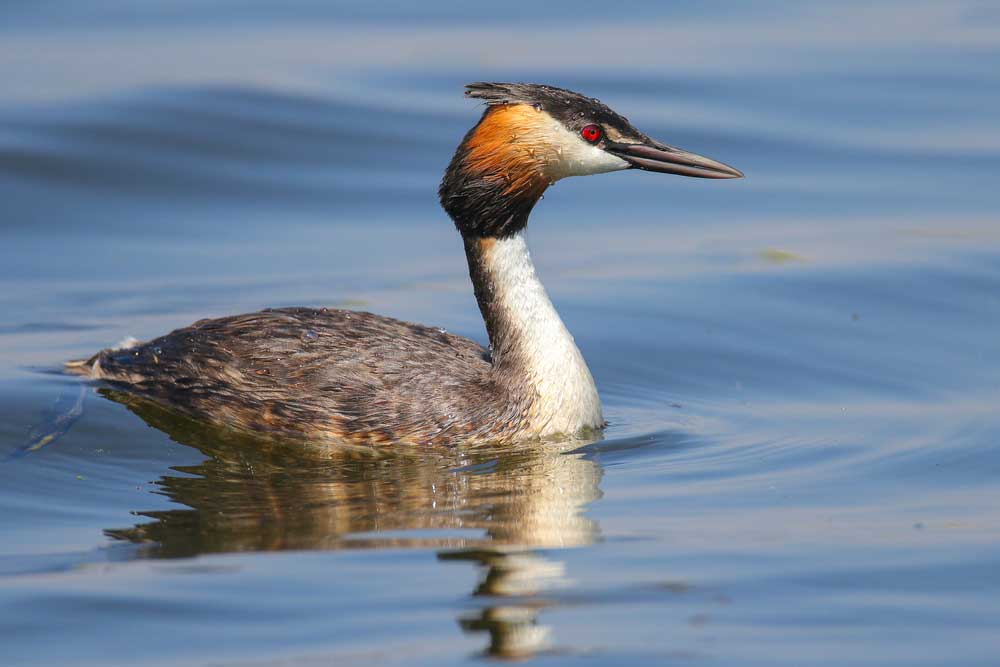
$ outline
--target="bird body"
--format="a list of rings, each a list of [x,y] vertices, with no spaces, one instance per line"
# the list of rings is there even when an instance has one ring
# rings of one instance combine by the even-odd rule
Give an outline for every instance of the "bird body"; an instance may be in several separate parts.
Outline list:
[[[488,351],[471,340],[444,331],[363,312],[334,309],[286,308],[200,321],[133,348],[102,351],[92,362],[92,377],[127,384],[130,390],[148,396],[196,419],[213,421],[242,430],[268,433],[278,437],[341,438],[364,444],[404,441],[440,442],[460,437],[493,439],[501,434],[492,425],[501,424],[516,431],[529,402],[494,379]]]
[[[558,88],[528,84],[470,84],[466,94],[486,101],[487,108],[478,124],[465,137],[448,167],[439,192],[441,203],[462,236],[474,291],[489,335],[490,349],[445,331],[362,312],[330,309],[288,308],[202,321],[148,342],[100,352],[88,360],[67,365],[70,371],[120,386],[191,417],[251,432],[285,438],[331,439],[366,444],[452,444],[462,441],[507,441],[564,436],[604,426],[599,396],[589,369],[536,274],[524,236],[528,215],[547,187],[561,178],[635,168],[711,178],[734,178],[742,174],[718,162],[655,142],[598,101]]]

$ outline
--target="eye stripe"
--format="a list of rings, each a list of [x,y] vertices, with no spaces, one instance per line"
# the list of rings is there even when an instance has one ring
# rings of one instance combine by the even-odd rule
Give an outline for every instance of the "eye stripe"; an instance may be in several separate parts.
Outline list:
[[[583,138],[590,143],[596,143],[601,140],[604,134],[603,129],[598,125],[592,124],[584,127],[580,133]]]

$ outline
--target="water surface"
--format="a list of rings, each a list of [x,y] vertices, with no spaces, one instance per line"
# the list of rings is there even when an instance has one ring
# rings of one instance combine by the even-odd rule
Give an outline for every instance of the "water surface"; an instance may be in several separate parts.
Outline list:
[[[631,172],[560,182],[535,209],[529,235],[539,272],[593,370],[610,424],[602,438],[529,447],[365,452],[255,442],[174,416],[118,391],[87,389],[81,417],[56,444],[0,462],[0,665],[457,665],[500,656],[542,665],[992,665],[1000,649],[1000,206],[1000,11],[980,2],[702,3],[661,8],[657,3],[506,5],[504,12],[440,0],[421,10],[367,8],[348,3],[179,2],[150,6],[108,1],[36,3],[0,10],[0,201],[0,458],[13,455],[56,403],[74,405],[79,384],[57,372],[61,364],[132,335],[146,339],[203,318],[286,304],[358,308],[443,327],[484,342],[458,236],[434,200],[439,175],[479,109],[461,96],[461,85],[474,80],[535,80],[596,94],[656,138],[730,162],[749,176],[726,184]]]

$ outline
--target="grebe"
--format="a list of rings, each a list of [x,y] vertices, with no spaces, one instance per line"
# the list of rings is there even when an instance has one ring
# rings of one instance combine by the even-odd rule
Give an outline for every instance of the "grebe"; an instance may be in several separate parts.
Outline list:
[[[536,275],[523,234],[531,211],[549,185],[562,178],[635,168],[702,178],[739,178],[743,174],[725,164],[656,142],[596,99],[547,85],[512,83],[472,83],[465,95],[485,101],[486,110],[455,152],[439,188],[440,202],[462,236],[475,295],[489,335],[490,349],[445,331],[363,312],[330,309],[285,308],[198,322],[148,342],[102,351],[87,360],[69,363],[69,371],[124,387],[187,416],[241,430],[283,437],[334,439],[367,445],[395,442],[445,444],[471,440],[511,441],[572,435],[604,426],[599,396],[590,371]]]

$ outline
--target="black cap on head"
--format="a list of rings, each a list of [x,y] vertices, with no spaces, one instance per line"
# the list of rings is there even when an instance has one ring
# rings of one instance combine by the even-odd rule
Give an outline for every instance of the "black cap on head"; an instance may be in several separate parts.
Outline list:
[[[565,89],[542,84],[474,82],[467,85],[465,93],[467,97],[484,100],[489,106],[508,104],[526,104],[539,107],[558,120],[570,131],[577,132],[585,126],[596,123],[606,128],[613,128],[621,136],[637,142],[647,141],[649,138],[630,124],[628,120],[596,99]]]

